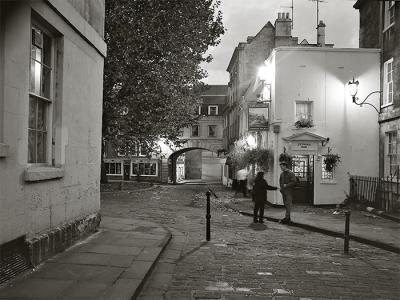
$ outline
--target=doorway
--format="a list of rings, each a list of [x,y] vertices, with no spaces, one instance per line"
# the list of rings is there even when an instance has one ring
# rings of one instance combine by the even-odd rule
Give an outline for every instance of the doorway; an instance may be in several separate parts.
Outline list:
[[[125,181],[129,181],[130,179],[130,161],[128,162],[124,162],[123,173],[123,180]]]
[[[299,181],[294,191],[293,203],[306,204],[313,205],[314,201],[314,155],[293,155],[293,161],[292,170]]]

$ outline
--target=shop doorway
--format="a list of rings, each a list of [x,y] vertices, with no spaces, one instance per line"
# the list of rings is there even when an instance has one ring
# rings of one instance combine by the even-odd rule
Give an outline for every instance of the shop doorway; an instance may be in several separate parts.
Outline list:
[[[308,204],[313,205],[314,195],[314,155],[297,155],[293,157],[293,161],[292,170],[298,179],[299,180],[298,184],[294,190],[294,195],[293,202],[300,204]]]
[[[125,181],[129,181],[130,179],[130,168],[131,166],[130,161],[128,162],[124,162],[123,171],[123,180]]]

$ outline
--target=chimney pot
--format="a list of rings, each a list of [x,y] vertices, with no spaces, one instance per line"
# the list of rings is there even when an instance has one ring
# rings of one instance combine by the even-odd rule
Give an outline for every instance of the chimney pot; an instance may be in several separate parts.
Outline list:
[[[326,25],[324,24],[322,20],[321,20],[318,25],[317,28],[317,42],[318,46],[323,47],[325,46],[325,29]]]

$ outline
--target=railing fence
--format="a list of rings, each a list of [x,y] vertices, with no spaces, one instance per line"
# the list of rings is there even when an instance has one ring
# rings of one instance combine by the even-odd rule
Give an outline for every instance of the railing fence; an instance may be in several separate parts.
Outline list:
[[[399,176],[396,178],[390,178],[389,176],[385,178],[361,176],[356,176],[350,175],[350,198],[352,202],[359,203],[378,209],[383,210],[387,212],[398,211],[400,210],[400,185]]]

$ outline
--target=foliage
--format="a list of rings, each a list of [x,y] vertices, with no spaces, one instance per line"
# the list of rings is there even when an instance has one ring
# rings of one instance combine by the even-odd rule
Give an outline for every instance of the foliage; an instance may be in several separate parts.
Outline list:
[[[247,139],[248,136],[244,136],[237,140],[234,144],[234,146],[227,156],[232,165],[238,169],[242,169],[253,164],[257,164],[263,171],[268,171],[269,166],[271,166],[273,162],[273,155],[271,151],[266,149],[252,149],[250,145],[248,144]]]
[[[265,149],[253,149],[245,151],[245,152],[243,156],[243,160],[246,165],[251,165],[256,164],[259,168],[265,172],[267,172],[270,166],[272,166],[273,162],[273,155],[271,150]]]
[[[297,121],[296,121],[294,125],[295,125],[296,128],[310,128],[314,126],[313,123],[313,121],[309,119],[301,119]]]
[[[185,1],[167,0],[160,1],[152,0],[108,0],[106,6],[105,39],[108,46],[104,72],[103,117],[103,137],[105,141],[115,142],[116,146],[128,147],[135,142],[139,142],[147,151],[153,151],[159,138],[174,142],[178,139],[182,128],[189,126],[198,118],[195,112],[199,103],[201,90],[205,86],[199,81],[206,76],[206,72],[200,68],[200,62],[211,62],[211,56],[204,56],[208,48],[219,44],[219,38],[224,32],[221,13],[218,9],[219,1],[209,0],[189,0]]]
[[[293,160],[292,156],[289,154],[285,152],[284,152],[280,154],[279,159],[280,164],[282,162],[286,162],[290,168],[291,165],[292,167]]]
[[[341,162],[340,160],[340,156],[337,154],[328,154],[324,156],[325,171],[332,172],[335,167]]]

